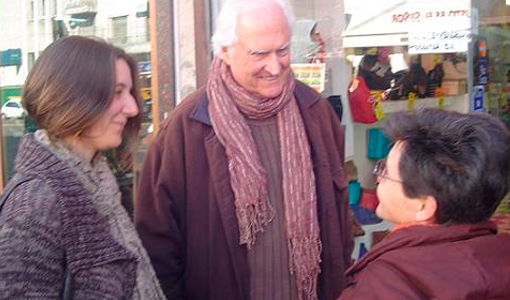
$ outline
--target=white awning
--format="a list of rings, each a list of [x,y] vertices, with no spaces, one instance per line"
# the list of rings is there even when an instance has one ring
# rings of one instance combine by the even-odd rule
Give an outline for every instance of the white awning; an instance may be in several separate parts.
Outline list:
[[[343,33],[343,47],[362,47],[395,46],[409,45],[410,35],[417,33],[421,36],[429,27],[435,33],[439,30],[471,30],[471,0],[409,0],[405,1],[397,0],[374,1],[370,0],[345,0],[345,13],[350,15],[350,21],[346,29]]]

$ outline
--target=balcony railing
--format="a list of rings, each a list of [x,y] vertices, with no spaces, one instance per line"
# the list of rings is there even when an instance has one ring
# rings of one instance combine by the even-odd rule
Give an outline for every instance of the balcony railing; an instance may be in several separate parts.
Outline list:
[[[93,13],[97,12],[97,0],[70,0],[67,4],[65,9],[65,13],[68,15],[78,14],[89,13]]]

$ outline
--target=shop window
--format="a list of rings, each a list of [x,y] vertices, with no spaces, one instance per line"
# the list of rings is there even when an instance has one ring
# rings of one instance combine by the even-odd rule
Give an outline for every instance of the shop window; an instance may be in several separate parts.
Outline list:
[[[504,0],[492,1],[484,1],[478,0],[473,2],[473,9],[477,11],[480,26],[476,38],[474,65],[474,81],[480,82],[486,86],[487,98],[487,109],[490,113],[500,117],[510,129],[510,36],[509,32],[510,24],[509,18],[510,14],[510,3]]]
[[[45,17],[46,16],[46,12],[47,0],[42,0],[41,8],[41,12],[40,13],[41,17]]]
[[[34,0],[31,0],[30,3],[28,11],[28,19],[29,21],[33,21],[34,19],[35,9],[35,5],[36,5]]]
[[[150,20],[148,16],[145,20],[145,26],[146,30],[145,28],[146,36],[146,41],[150,41]]]
[[[109,5],[99,5],[94,1],[27,0],[23,0],[26,4],[26,10],[22,12],[22,5],[8,7],[14,11],[5,11],[10,15],[21,15],[25,13],[26,24],[19,23],[24,30],[19,29],[19,38],[14,41],[13,49],[21,49],[21,53],[26,53],[26,58],[15,72],[2,72],[1,85],[1,106],[14,97],[21,98],[21,86],[26,78],[21,78],[26,71],[31,69],[40,52],[44,49],[46,36],[53,40],[71,34],[101,37],[121,47],[129,54],[135,56],[140,63],[140,86],[143,94],[145,115],[141,135],[145,137],[151,124],[151,88],[150,83],[151,75],[150,54],[148,2],[140,9],[133,9],[123,1],[100,1]],[[19,142],[23,134],[36,129],[28,118],[22,118],[6,116],[2,123],[1,160],[0,168],[3,176],[3,185],[13,174],[14,159]],[[129,211],[132,207],[133,191],[133,177],[136,171],[119,172],[114,153],[108,153],[109,162],[118,180],[122,192],[123,202]],[[55,15],[60,17],[51,21],[52,27],[42,26],[37,27],[40,44],[32,43],[35,28],[33,22],[42,16],[49,17]],[[128,27],[132,28],[146,27],[147,34],[129,45],[128,32]],[[139,170],[143,162],[144,152],[140,150],[136,155],[135,167]],[[30,49],[24,48],[23,41],[28,38]],[[149,144],[141,144],[140,149],[145,150]],[[0,19],[0,27],[6,28],[4,23]],[[89,3],[94,4],[92,8],[85,6]],[[3,69],[9,71],[16,66]],[[27,37],[21,35],[26,31]],[[138,34],[144,34],[143,29]],[[81,3],[85,5],[73,5]]]
[[[96,16],[96,12],[85,12],[87,13],[74,14],[70,15],[70,17],[68,21],[69,26],[72,30],[78,27],[90,27],[94,25],[94,21]]]
[[[112,30],[112,39],[113,43],[118,44],[126,44],[127,42],[127,16],[120,16],[122,17],[117,17],[111,18]]]
[[[28,60],[27,62],[28,70],[30,70],[34,64],[35,62],[35,53],[33,52],[29,52],[27,55],[27,60]]]

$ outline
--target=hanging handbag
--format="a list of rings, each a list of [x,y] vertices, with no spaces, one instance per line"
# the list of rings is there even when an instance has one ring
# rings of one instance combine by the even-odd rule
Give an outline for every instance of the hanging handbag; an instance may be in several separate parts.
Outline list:
[[[370,91],[367,86],[363,78],[359,76],[353,80],[348,92],[348,97],[352,118],[354,122],[368,124],[378,121],[374,112],[374,108],[376,101],[371,95]]]
[[[367,130],[367,158],[372,159],[382,159],[387,156],[390,150],[391,146],[391,142],[384,134],[381,128],[371,128]]]

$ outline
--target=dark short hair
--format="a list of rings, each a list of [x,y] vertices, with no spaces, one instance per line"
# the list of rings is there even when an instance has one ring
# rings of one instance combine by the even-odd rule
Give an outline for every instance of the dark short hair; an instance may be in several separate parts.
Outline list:
[[[85,129],[93,124],[107,109],[114,96],[116,80],[116,59],[124,59],[131,70],[133,85],[130,91],[136,102],[139,110],[139,114],[128,119],[124,132],[124,142],[120,149],[119,157],[130,157],[123,152],[131,152],[137,140],[142,120],[142,103],[138,88],[138,73],[136,60],[123,50],[97,38],[91,38],[79,36],[70,36],[58,40],[49,45],[41,54],[30,71],[23,88],[23,104],[26,110],[40,128],[45,129],[51,138],[61,138],[75,135],[79,136]]]
[[[403,148],[399,166],[399,170],[405,195],[411,197],[430,195],[435,197],[438,207],[435,217],[438,224],[453,223],[458,224],[479,222],[489,218],[507,193],[509,188],[510,162],[510,136],[503,123],[495,117],[484,113],[474,113],[464,114],[436,109],[422,109],[412,112],[399,112],[389,117],[385,126],[385,134],[393,143],[402,142]]]

